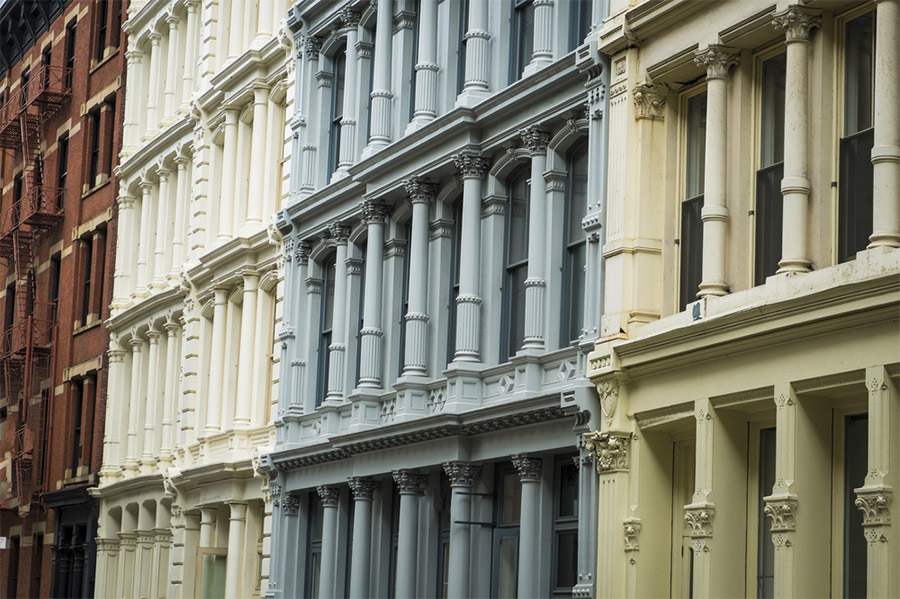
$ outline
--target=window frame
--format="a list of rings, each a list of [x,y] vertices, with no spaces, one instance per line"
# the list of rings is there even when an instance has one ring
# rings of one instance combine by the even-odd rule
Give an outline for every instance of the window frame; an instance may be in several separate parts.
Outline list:
[[[80,379],[72,381],[73,391],[73,407],[74,411],[73,426],[73,438],[71,448],[71,477],[77,477],[77,470],[80,465],[84,447],[82,438],[83,430],[83,422],[85,391],[84,387],[86,379]]]
[[[460,290],[460,265],[462,230],[462,218],[463,198],[461,193],[452,203],[451,212],[454,220],[450,238],[450,254],[451,266],[449,279],[448,324],[447,347],[447,365],[455,360],[456,343],[457,313],[457,301]]]
[[[327,158],[326,183],[337,170],[340,163],[341,129],[340,122],[343,118],[343,103],[344,81],[346,73],[347,48],[345,43],[330,56],[332,72],[332,83],[329,106],[328,151]],[[341,60],[344,69],[338,69]]]
[[[579,511],[577,502],[581,499],[580,494],[580,478],[578,474],[578,469],[583,466],[573,463],[579,456],[575,453],[554,456],[553,491],[552,535],[553,541],[551,547],[551,596],[558,597],[571,597],[573,587],[559,587],[559,540],[562,535],[574,532],[576,541],[575,565],[577,566],[577,559]],[[560,512],[563,477],[563,470],[567,465],[575,469],[576,504],[574,514],[570,516],[562,516]]]
[[[504,515],[502,504],[505,477],[511,474],[518,485],[519,505],[521,511],[522,483],[516,470],[511,462],[495,464],[494,481],[494,504],[493,515],[494,519],[491,540],[491,596],[499,597],[499,589],[500,546],[502,542],[511,539],[515,539],[516,562],[515,571],[512,578],[514,587],[513,596],[517,595],[518,572],[520,555],[519,546],[521,523],[521,512],[518,520],[504,523],[503,519]]]
[[[697,301],[696,294],[699,288],[690,296],[685,284],[687,282],[685,248],[691,245],[694,252],[699,252],[700,259],[697,283],[702,282],[702,260],[703,230],[702,221],[698,217],[699,227],[699,243],[695,247],[693,243],[685,243],[685,217],[686,205],[693,203],[688,209],[692,209],[699,205],[698,216],[702,210],[705,193],[705,187],[700,194],[687,198],[688,162],[689,158],[688,145],[690,132],[688,124],[689,116],[689,102],[701,95],[706,95],[707,89],[706,84],[700,84],[681,94],[679,111],[681,117],[679,121],[680,135],[679,146],[679,180],[677,188],[677,202],[676,206],[678,258],[677,262],[678,274],[676,279],[677,285],[675,296],[675,312],[683,312],[692,302]],[[700,178],[701,183],[705,177],[705,163],[703,167],[704,177]],[[705,132],[703,137],[705,162]]]
[[[69,132],[67,131],[58,139],[57,146],[57,185],[58,193],[56,206],[58,210],[63,210],[65,206],[66,192],[66,186],[68,173],[69,139]]]
[[[569,347],[573,342],[577,342],[583,334],[584,328],[584,292],[579,299],[572,294],[577,270],[574,255],[577,247],[583,247],[584,264],[581,264],[583,283],[586,287],[587,234],[581,227],[581,240],[573,242],[570,241],[571,212],[573,208],[574,196],[574,180],[573,157],[577,154],[583,152],[586,169],[585,178],[589,170],[588,157],[589,146],[587,137],[581,137],[566,151],[566,181],[564,207],[563,238],[563,267],[561,293],[560,348]],[[581,302],[581,320],[578,337],[570,338],[574,324],[573,319],[573,302]],[[587,214],[588,203],[586,190],[585,199],[585,212],[581,218]]]
[[[524,342],[524,335],[517,347],[513,348],[512,320],[516,315],[513,303],[514,299],[513,280],[514,272],[524,269],[526,281],[527,279],[530,214],[530,161],[514,168],[506,179],[507,206],[505,217],[502,296],[501,301],[501,337],[499,362],[504,363],[509,361],[521,348]],[[521,176],[525,184],[525,196],[526,210],[524,219],[525,259],[510,264],[510,252],[513,212],[511,197],[514,185]],[[526,309],[524,292],[522,308],[523,316]]]
[[[398,377],[403,375],[406,357],[405,353],[407,326],[406,316],[409,311],[410,260],[411,241],[412,229],[412,216],[403,224],[404,235],[406,243],[405,250],[403,253],[401,279],[400,302],[400,315],[398,331],[398,352],[399,356],[398,363]]]
[[[99,107],[89,113],[91,137],[90,138],[88,169],[88,181],[89,189],[95,188],[98,184],[97,180],[100,173],[100,153],[101,145],[100,141],[101,133],[101,111]]]
[[[97,23],[95,49],[95,59],[96,63],[104,61],[109,29],[109,0],[97,0],[95,6],[97,9]]]
[[[76,53],[77,29],[77,18],[66,26],[66,35],[65,39],[66,49],[66,60],[65,65],[67,70],[65,74],[65,86],[67,90],[71,90],[73,85],[74,77],[73,77]]]
[[[332,309],[332,321],[326,324],[327,316],[328,287],[329,283],[334,284],[329,274],[336,278],[336,255],[333,253],[324,259],[321,265],[322,274],[320,307],[318,320],[317,351],[317,371],[315,401],[316,409],[323,403],[328,391],[328,380],[330,364],[330,354],[329,347],[333,341],[334,305]]]
[[[82,278],[81,319],[80,325],[83,327],[87,325],[87,321],[91,313],[92,301],[94,259],[93,250],[93,237],[81,238],[83,244],[82,251]]]
[[[524,71],[531,62],[534,51],[534,35],[535,9],[533,0],[514,0],[510,1],[511,11],[510,24],[509,81],[510,85],[523,78]],[[531,15],[531,31],[523,31],[528,25],[527,14]],[[530,43],[531,53],[527,52]]]

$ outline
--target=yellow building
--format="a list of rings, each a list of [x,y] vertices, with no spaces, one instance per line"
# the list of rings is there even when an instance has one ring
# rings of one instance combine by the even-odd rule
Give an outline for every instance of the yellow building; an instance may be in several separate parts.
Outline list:
[[[599,507],[597,596],[900,597],[900,532],[894,491],[900,469],[900,99],[900,11],[897,0],[870,2],[612,2],[609,17],[599,35],[600,51],[611,56],[610,107],[610,152],[604,256],[607,280],[623,281],[606,287],[601,332],[586,372],[600,391],[603,427],[587,436],[597,459]]]

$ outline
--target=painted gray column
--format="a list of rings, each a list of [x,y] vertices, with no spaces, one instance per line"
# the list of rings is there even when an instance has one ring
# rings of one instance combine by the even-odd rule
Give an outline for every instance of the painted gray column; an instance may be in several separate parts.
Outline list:
[[[366,273],[365,280],[363,326],[360,332],[360,370],[359,387],[382,388],[382,358],[383,350],[382,303],[383,291],[382,287],[384,242],[384,224],[388,209],[385,205],[371,201],[365,201],[362,206],[363,220],[367,227]]]
[[[243,284],[239,351],[240,363],[245,366],[238,370],[237,394],[235,401],[234,429],[249,428],[251,424],[251,414],[253,394],[253,382],[254,368],[250,367],[256,354],[254,345],[256,339],[257,311],[259,276],[252,272],[244,272],[243,277]]]
[[[230,507],[225,585],[225,599],[240,599],[244,597],[243,588],[243,571],[245,564],[244,533],[248,503],[240,501],[225,502]]]
[[[396,588],[395,593],[396,599],[412,599],[416,597],[417,563],[418,517],[419,499],[423,494],[423,488],[428,482],[428,476],[409,470],[394,470],[392,474],[400,495],[398,542],[397,551]]]
[[[454,163],[463,180],[463,197],[460,270],[460,291],[457,300],[457,321],[455,361],[463,361],[476,362],[480,361],[480,315],[482,299],[480,295],[481,233],[481,212],[482,180],[491,162],[479,152],[468,150],[454,156]]]
[[[539,587],[540,560],[539,532],[541,520],[540,501],[542,459],[532,458],[522,454],[511,456],[512,462],[520,478],[522,489],[521,493],[520,530],[519,536],[517,597],[522,598],[537,598],[542,596]]]
[[[223,403],[223,385],[224,367],[228,288],[215,288],[214,293],[214,304],[213,325],[211,345],[211,355],[209,369],[209,381],[207,397],[206,423],[204,429],[206,435],[214,434],[220,430],[220,421],[221,407]]]
[[[525,325],[523,349],[543,350],[545,346],[545,312],[544,305],[546,289],[547,231],[547,195],[544,174],[547,158],[546,153],[550,137],[549,133],[532,126],[519,131],[523,142],[528,148],[531,154],[531,172],[527,277],[525,284]]]
[[[438,0],[420,0],[419,7],[419,19],[418,46],[417,53],[418,61],[415,67],[415,75],[416,79],[414,111],[413,120],[414,126],[421,126],[433,120],[437,115],[439,66],[437,62],[438,8]]]
[[[606,88],[607,68],[599,65],[588,71],[587,92],[588,146],[588,189],[594,192],[589,194],[587,216],[581,221],[586,234],[586,264],[587,274],[585,284],[584,325],[583,329],[585,338],[596,338],[600,333],[600,326],[604,303],[605,261],[603,255],[603,247],[605,240],[606,207],[608,121],[604,118],[607,103]]]
[[[810,190],[810,182],[808,176],[808,122],[809,92],[808,61],[811,30],[821,24],[821,11],[792,6],[774,16],[773,25],[786,33],[786,59],[784,143],[784,177],[781,183],[783,202],[782,255],[777,273],[798,273],[811,271],[808,238],[808,206]]]
[[[343,400],[344,368],[346,345],[347,276],[347,245],[349,234],[349,228],[339,223],[332,223],[330,229],[331,237],[336,241],[336,251],[334,305],[334,311],[332,327],[332,342],[328,349],[329,353],[329,361],[328,384],[325,402],[340,404]]]
[[[533,50],[531,62],[526,69],[526,75],[536,71],[550,64],[553,59],[554,0],[534,0]],[[572,5],[572,10],[578,10],[577,6]]]
[[[729,69],[738,62],[738,50],[721,46],[710,45],[707,49],[699,52],[695,59],[696,65],[707,68],[707,113],[704,202],[701,212],[703,227],[702,275],[698,296],[720,296],[728,293],[725,268],[726,244],[729,216],[727,201],[727,81]]]
[[[336,558],[337,542],[337,514],[339,499],[339,489],[325,486],[318,486],[317,491],[323,506],[323,523],[319,583],[319,599],[335,599]]]
[[[900,147],[900,116],[897,109],[897,103],[900,96],[900,25],[900,2],[896,0],[876,0],[875,62],[874,133],[874,143],[872,151],[873,175],[873,232],[870,237],[870,246],[900,247]]]
[[[142,474],[149,474],[154,468],[156,456],[156,449],[155,436],[157,421],[160,372],[159,371],[159,339],[162,333],[155,329],[152,324],[147,333],[149,348],[145,410],[143,421],[143,447],[140,470]]]
[[[457,101],[457,105],[473,106],[486,97],[490,92],[488,71],[489,67],[490,33],[488,29],[488,0],[469,0],[469,13],[468,28],[465,35],[466,46],[465,83],[462,93]]]
[[[314,103],[321,107],[326,96],[323,86],[324,78],[316,83],[316,73],[318,72],[319,54],[321,42],[318,38],[307,36],[305,40],[305,55],[304,68],[302,72],[303,82],[305,89],[302,99],[302,108],[311,115],[314,110]],[[301,140],[301,154],[297,157],[292,156],[292,160],[300,160],[300,177],[298,183],[298,193],[310,193],[315,189],[317,170],[317,147],[316,142],[321,126],[320,119],[310,119],[306,129],[306,135]],[[298,70],[298,78],[302,71]]]
[[[481,467],[468,462],[455,461],[443,463],[443,467],[450,481],[451,491],[451,521],[449,557],[448,597],[460,598],[469,596],[470,563],[470,524],[471,518],[470,493],[476,478],[481,474]]]
[[[346,62],[344,96],[340,134],[340,149],[339,164],[331,180],[337,180],[348,176],[347,170],[356,161],[356,132],[357,118],[356,109],[359,78],[358,71],[358,55],[356,48],[358,37],[358,27],[360,15],[345,5],[340,12],[342,27],[346,29]]]
[[[353,536],[349,595],[350,599],[367,599],[372,596],[369,577],[370,569],[372,526],[372,507],[374,491],[379,487],[378,481],[368,478],[357,477],[348,479],[354,502]]]
[[[578,438],[579,454],[575,459],[578,470],[579,481],[578,500],[578,538],[577,551],[578,571],[576,584],[573,590],[573,597],[594,597],[597,544],[597,494],[598,478],[592,452],[587,449],[583,435],[579,434]],[[588,426],[576,427],[576,432],[586,432],[590,430]],[[635,524],[631,523],[631,531],[635,530]],[[638,531],[641,524],[637,524]]]
[[[393,0],[377,0],[377,7],[373,83],[371,95],[371,116],[369,145],[372,150],[376,150],[386,146],[391,142],[392,115],[391,104],[393,96],[391,89],[393,27]]]
[[[428,255],[429,211],[437,191],[438,186],[424,179],[414,177],[405,181],[405,189],[412,205],[412,221],[410,245],[408,253],[409,267],[408,310],[405,316],[406,334],[405,339],[403,376],[415,375],[427,376],[427,352],[428,332],[427,295]]]

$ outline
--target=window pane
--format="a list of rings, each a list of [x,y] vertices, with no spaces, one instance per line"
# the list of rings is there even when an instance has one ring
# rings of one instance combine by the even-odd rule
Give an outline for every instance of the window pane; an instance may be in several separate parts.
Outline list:
[[[862,512],[855,506],[856,494],[854,489],[864,485],[867,468],[868,419],[866,414],[847,417],[845,425],[844,495],[844,598],[866,598],[867,558],[867,548],[862,523]]]
[[[325,269],[324,294],[325,292],[325,310],[324,329],[329,330],[332,328],[334,313],[334,292],[335,288],[334,284],[335,274],[335,262],[331,261],[327,265]]]
[[[845,135],[850,135],[868,128],[872,126],[874,63],[873,37],[874,23],[874,10],[846,24],[845,54]]]
[[[757,598],[762,599],[774,597],[774,564],[775,552],[769,519],[764,512],[765,505],[763,498],[772,493],[775,480],[776,431],[774,427],[760,430],[759,473],[758,510],[758,545],[757,568]]]
[[[520,522],[521,496],[521,483],[517,474],[513,472],[502,475],[501,482],[502,490],[501,505],[500,524],[513,524]]]
[[[500,540],[498,572],[497,574],[498,586],[498,598],[512,598],[516,596],[517,562],[517,552],[518,538],[505,538]]]
[[[577,516],[578,504],[578,470],[574,463],[563,463],[560,468],[560,478],[558,492],[558,517],[563,518]]]
[[[873,166],[871,160],[871,151],[874,145],[874,128],[871,127],[840,140],[839,193],[838,220],[838,258],[841,263],[855,258],[856,253],[866,248],[869,242],[869,236],[873,230]]]
[[[516,45],[515,52],[515,65],[516,65],[515,76],[511,79],[514,81],[521,77],[525,67],[531,60],[533,49],[534,13],[534,7],[531,0],[519,0],[516,4],[514,10],[514,37]]]
[[[766,277],[773,275],[777,272],[782,251],[783,205],[781,189],[784,167],[783,161],[757,171],[755,216],[756,230],[755,285],[760,285],[764,283]]]
[[[687,103],[687,134],[685,174],[686,184],[685,197],[690,199],[704,193],[705,161],[706,121],[706,112],[707,96],[705,92],[690,98]]]
[[[527,180],[529,172],[523,169],[510,183],[510,193],[509,200],[510,204],[508,264],[515,264],[528,258],[528,212],[529,186]]]
[[[556,588],[564,588],[573,587],[577,580],[577,531],[573,530],[558,533],[556,550],[557,554],[556,575]]]
[[[786,54],[782,53],[762,63],[762,96],[760,141],[761,147],[760,164],[761,168],[783,161],[784,135],[785,80],[786,62]]]
[[[695,301],[698,288],[702,278],[702,255],[703,233],[701,217],[701,211],[703,203],[703,195],[682,203],[681,227],[680,288],[680,309],[684,310],[688,303]]]
[[[563,345],[580,337],[584,319],[584,299],[586,275],[585,270],[586,247],[584,241],[569,248],[569,267],[571,271],[571,280],[564,290],[570,290],[568,312],[569,310],[569,325],[567,331],[567,338],[561,340]]]
[[[310,597],[319,597],[320,566],[321,556],[320,550],[312,553],[310,563]]]
[[[525,281],[527,277],[527,263],[518,267],[510,269],[507,277],[509,310],[508,314],[509,340],[507,357],[514,355],[522,346],[524,339],[525,317]]]
[[[567,222],[568,230],[568,243],[584,240],[585,235],[581,222],[587,212],[587,144],[583,142],[570,158],[570,188],[570,203]]]

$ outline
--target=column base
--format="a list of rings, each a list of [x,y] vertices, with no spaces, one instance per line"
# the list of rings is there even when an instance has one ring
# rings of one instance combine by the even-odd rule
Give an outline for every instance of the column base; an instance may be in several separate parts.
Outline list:
[[[791,275],[810,272],[812,270],[810,261],[803,259],[786,259],[779,261],[779,268],[776,272],[776,274],[786,274]]]
[[[156,290],[160,290],[166,288],[166,280],[163,276],[159,276],[153,278],[150,285],[150,289]]]
[[[387,146],[390,142],[378,141],[371,141],[362,151],[361,156],[361,160],[364,160],[372,156]]]
[[[340,166],[334,171],[331,177],[330,183],[332,184],[349,177],[349,173],[346,167]]]
[[[404,373],[393,385],[397,393],[393,415],[393,422],[398,423],[416,420],[434,413],[439,408],[439,402],[429,402],[430,394],[426,384],[431,380],[425,376],[419,376]]]
[[[708,296],[723,296],[729,294],[729,289],[727,283],[723,281],[712,281],[708,282],[700,282],[698,296],[700,298]]]
[[[149,289],[146,285],[141,285],[136,288],[132,294],[132,298],[137,298],[141,299],[145,298],[149,296]]]
[[[435,119],[435,116],[431,115],[427,116],[414,116],[413,118],[407,126],[404,132],[404,136],[407,136],[424,127]]]
[[[472,108],[490,96],[489,90],[485,89],[464,89],[458,96],[455,105],[456,108]]]
[[[866,249],[870,249],[878,247],[896,248],[900,246],[900,234],[891,233],[889,232],[874,232],[869,238],[870,242]]]
[[[139,474],[144,475],[148,475],[153,474],[156,468],[156,460],[151,456],[146,456],[146,455],[142,457],[139,467]]]
[[[483,394],[481,378],[481,373],[485,366],[481,363],[463,362],[453,361],[442,374],[448,378],[445,402],[438,411],[442,413],[460,413],[481,406]]]
[[[522,77],[523,79],[535,73],[551,64],[552,60],[544,58],[540,58],[536,59],[533,59],[529,64],[524,67]]]
[[[357,388],[349,395],[349,400],[352,406],[351,411],[350,424],[346,432],[357,432],[372,429],[391,422],[390,407],[390,402],[382,402],[380,398],[381,389],[371,388]]]

